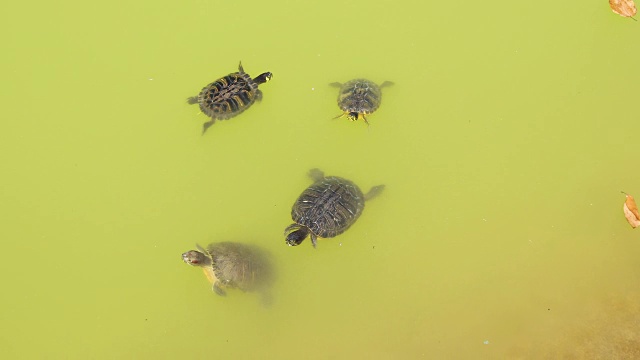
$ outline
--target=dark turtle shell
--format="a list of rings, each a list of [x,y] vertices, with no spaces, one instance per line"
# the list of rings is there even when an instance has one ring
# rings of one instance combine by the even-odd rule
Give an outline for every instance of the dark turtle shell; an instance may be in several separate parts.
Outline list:
[[[268,72],[264,73],[253,79],[245,72],[240,61],[238,71],[223,77],[209,84],[203,88],[197,97],[192,97],[188,98],[188,104],[199,104],[201,111],[212,119],[203,125],[203,133],[217,120],[223,120],[231,118],[243,112],[256,102],[261,100],[262,96],[262,92],[258,89],[259,85],[272,79],[272,73]]]
[[[232,242],[220,242],[208,245],[206,249],[192,250],[182,254],[183,261],[191,265],[202,267],[206,275],[213,284],[213,290],[220,295],[225,295],[224,288],[237,288],[243,291],[265,291],[273,280],[274,272],[268,254],[263,250],[255,246]]]
[[[292,246],[299,245],[310,233],[313,246],[316,247],[316,237],[327,238],[334,237],[346,231],[359,217],[364,209],[365,201],[375,196],[383,189],[384,185],[373,187],[365,196],[356,184],[349,180],[336,176],[325,177],[319,169],[314,169],[308,174],[316,181],[302,193],[293,205],[291,215],[295,223],[284,229],[288,244]]]
[[[354,121],[361,117],[368,124],[365,114],[371,114],[379,108],[381,101],[381,88],[393,84],[387,81],[380,86],[369,80],[365,79],[354,79],[344,84],[334,83],[332,85],[340,87],[338,98],[338,105],[343,112],[339,117],[346,115],[349,120]]]

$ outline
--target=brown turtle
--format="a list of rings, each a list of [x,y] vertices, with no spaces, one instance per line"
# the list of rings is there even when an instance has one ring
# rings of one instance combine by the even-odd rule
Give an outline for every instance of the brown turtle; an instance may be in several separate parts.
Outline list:
[[[198,95],[187,99],[188,104],[199,104],[201,111],[211,118],[211,120],[203,124],[203,134],[217,120],[222,120],[229,119],[243,112],[256,102],[262,100],[262,93],[258,88],[259,85],[268,81],[272,78],[272,72],[266,72],[252,79],[248,74],[244,72],[241,61],[237,72],[232,73],[220,78],[204,87]]]
[[[250,292],[254,291],[261,292],[267,299],[269,288],[273,281],[274,275],[273,268],[268,255],[264,250],[256,246],[232,242],[211,243],[205,250],[197,244],[197,250],[191,250],[182,254],[183,261],[189,265],[201,267],[206,277],[212,284],[212,288],[215,293],[222,296],[226,295],[225,288],[234,288]]]
[[[355,121],[362,117],[366,124],[369,124],[365,116],[366,114],[370,114],[377,110],[381,103],[381,88],[393,85],[392,82],[386,81],[380,86],[369,80],[360,78],[351,80],[344,84],[338,83],[332,83],[331,85],[340,88],[338,99],[338,105],[343,112],[338,118],[346,115],[349,120]]]
[[[336,176],[325,177],[323,172],[318,169],[311,169],[309,175],[315,182],[304,190],[293,205],[291,215],[295,223],[285,228],[286,243],[291,246],[297,246],[310,235],[313,247],[317,246],[317,237],[324,238],[334,237],[346,231],[359,217],[364,209],[365,201],[371,199],[379,194],[384,189],[384,185],[373,186],[367,194],[363,194],[359,187],[349,180]]]

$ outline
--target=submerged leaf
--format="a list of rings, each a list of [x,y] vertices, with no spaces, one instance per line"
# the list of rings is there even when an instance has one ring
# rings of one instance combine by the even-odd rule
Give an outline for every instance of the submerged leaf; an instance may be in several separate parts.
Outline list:
[[[633,0],[609,0],[610,6],[613,12],[621,16],[626,17],[631,17],[636,15],[637,10]]]
[[[634,199],[631,195],[621,192],[626,195],[626,200],[623,206],[623,210],[624,214],[630,225],[634,228],[640,226],[640,213]]]

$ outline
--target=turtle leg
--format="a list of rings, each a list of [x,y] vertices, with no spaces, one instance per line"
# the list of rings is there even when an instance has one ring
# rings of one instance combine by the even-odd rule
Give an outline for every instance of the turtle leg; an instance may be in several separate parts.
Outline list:
[[[273,298],[271,293],[267,291],[263,291],[260,296],[262,305],[266,308],[270,308],[272,306],[273,302]]]
[[[394,83],[390,81],[386,81],[382,83],[379,87],[380,88],[386,87],[394,85]]]
[[[338,82],[333,82],[329,84],[330,86],[335,87],[342,87],[342,84]]]
[[[262,99],[263,95],[261,91],[262,90],[257,89],[255,95],[254,99],[255,99],[256,102],[260,102]]]
[[[213,285],[212,289],[217,295],[222,296],[226,296],[226,293],[222,288],[219,281],[216,281]]]
[[[341,118],[347,114],[347,112],[343,112],[343,113],[339,115],[334,117],[333,119],[336,119]]]
[[[206,122],[203,124],[203,128],[202,135],[206,132],[208,128],[214,124],[215,120],[215,118],[212,118],[210,121]]]
[[[315,234],[311,233],[311,241],[314,248],[317,248],[317,236]]]
[[[371,188],[368,193],[364,195],[365,200],[367,201],[377,196],[384,190],[385,186],[386,185],[379,185]]]
[[[188,98],[187,99],[187,103],[190,104],[197,104],[198,102],[198,96],[193,96]]]
[[[364,121],[367,125],[367,126],[371,125],[368,123],[368,121],[365,116],[366,115],[362,114],[362,117]]]
[[[308,176],[314,181],[319,181],[323,179],[324,177],[324,173],[320,170],[316,168],[315,168],[313,169],[312,169],[308,172]]]

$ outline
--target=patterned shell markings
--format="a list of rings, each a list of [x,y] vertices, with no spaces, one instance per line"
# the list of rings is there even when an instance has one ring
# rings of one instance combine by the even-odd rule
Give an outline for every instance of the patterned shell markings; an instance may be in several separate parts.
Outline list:
[[[272,78],[272,73],[266,72],[253,79],[244,71],[241,62],[237,72],[229,74],[209,84],[202,89],[198,96],[188,98],[187,102],[190,104],[199,104],[200,110],[205,114],[211,118],[211,120],[203,124],[203,134],[217,120],[222,120],[229,119],[238,115],[243,112],[256,102],[262,100],[262,93],[258,88],[259,85],[268,81]]]

